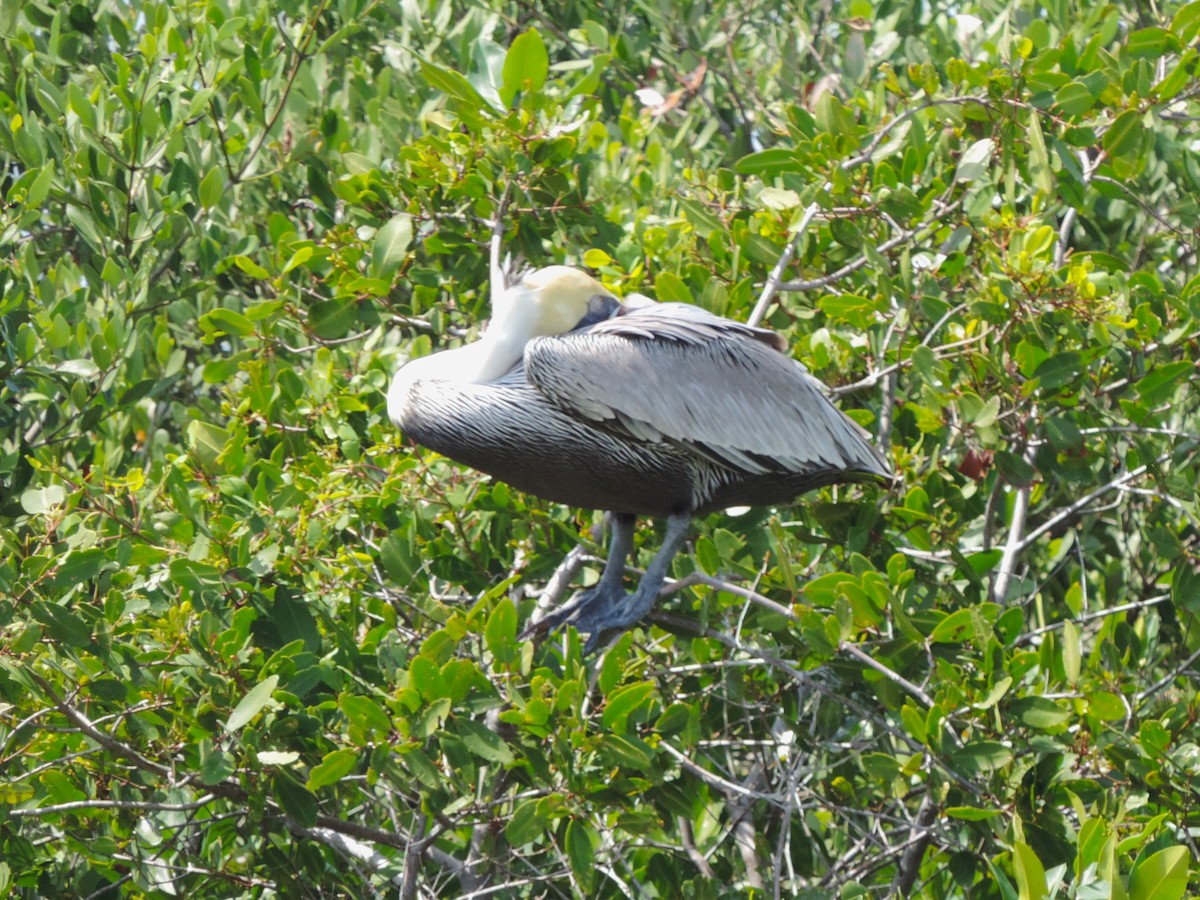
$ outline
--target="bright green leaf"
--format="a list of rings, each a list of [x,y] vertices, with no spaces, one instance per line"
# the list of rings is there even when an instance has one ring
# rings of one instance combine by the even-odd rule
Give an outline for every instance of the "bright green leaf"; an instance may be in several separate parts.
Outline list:
[[[546,81],[549,65],[549,59],[545,45],[538,31],[531,28],[514,39],[505,57],[503,67],[503,85],[500,92],[501,98],[506,106],[511,106],[518,92],[535,92],[541,90]]]
[[[251,689],[232,710],[223,730],[227,733],[233,733],[239,730],[250,721],[261,711],[272,702],[272,695],[278,683],[279,679],[277,675],[270,675]]]

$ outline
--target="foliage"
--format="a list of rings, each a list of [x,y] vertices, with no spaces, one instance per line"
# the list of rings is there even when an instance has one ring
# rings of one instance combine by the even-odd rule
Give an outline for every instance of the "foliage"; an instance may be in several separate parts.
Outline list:
[[[1,8],[0,216],[0,896],[360,896],[395,883],[403,896],[839,896],[1170,898],[1200,889],[1197,873],[1198,476],[1197,63],[1200,5],[939,4],[859,1],[802,17],[785,2],[588,4],[379,2],[29,3]],[[406,444],[385,419],[383,390],[402,360],[470,337],[486,317],[490,242],[536,263],[588,264],[619,292],[641,290],[743,319],[766,296],[769,322],[892,454],[902,487],[822,491],[796,507],[702,520],[661,613],[599,657],[583,659],[575,633],[538,643],[518,636],[558,563],[600,515],[539,502]]]

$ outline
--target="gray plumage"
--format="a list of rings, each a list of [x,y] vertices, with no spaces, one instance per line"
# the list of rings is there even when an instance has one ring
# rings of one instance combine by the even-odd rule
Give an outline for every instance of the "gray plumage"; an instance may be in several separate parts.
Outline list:
[[[729,320],[685,304],[648,304],[619,309],[607,294],[592,295],[583,327],[562,333],[513,338],[506,323],[492,344],[505,343],[513,361],[501,375],[476,382],[458,377],[457,366],[443,365],[425,377],[401,369],[389,397],[389,412],[409,438],[534,495],[574,506],[614,512],[613,549],[601,583],[551,619],[553,625],[571,621],[592,634],[591,648],[607,633],[630,626],[651,608],[671,558],[684,541],[689,517],[729,506],[782,504],[815,487],[837,482],[891,479],[889,467],[862,430],[829,402],[819,382],[785,352],[785,342],[775,333]],[[514,320],[525,314],[511,311],[524,303],[551,303],[556,289],[565,296],[603,290],[581,273],[559,267],[531,274],[504,293],[504,315]],[[633,516],[669,517],[668,539],[637,592],[627,598],[621,585],[625,556],[632,541]],[[498,353],[481,349],[474,356],[487,356],[495,370]]]
[[[643,307],[565,335],[535,338],[526,345],[523,360],[500,380],[487,384],[456,384],[446,381],[416,382],[401,427],[413,440],[530,493],[568,505],[657,517],[685,511],[700,514],[728,506],[784,504],[803,492],[832,482],[891,478],[886,464],[858,427],[830,403],[816,379],[781,350],[778,334],[727,320],[682,303]]]

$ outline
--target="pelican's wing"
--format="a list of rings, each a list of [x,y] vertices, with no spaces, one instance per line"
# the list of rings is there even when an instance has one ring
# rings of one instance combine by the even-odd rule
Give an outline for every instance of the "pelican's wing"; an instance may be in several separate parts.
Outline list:
[[[818,381],[784,352],[785,342],[775,333],[725,319],[685,304],[655,304],[637,308],[579,332],[531,340],[525,352],[526,377],[550,402],[576,416],[619,430],[636,441],[668,441],[749,473],[800,472],[831,468],[891,478],[888,466],[861,429],[830,403]]]

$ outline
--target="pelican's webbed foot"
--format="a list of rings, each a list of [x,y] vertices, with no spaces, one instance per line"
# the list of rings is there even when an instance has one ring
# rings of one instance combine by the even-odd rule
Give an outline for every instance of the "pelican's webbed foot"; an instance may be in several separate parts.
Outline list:
[[[602,583],[593,588],[580,592],[568,603],[541,622],[549,632],[568,624],[575,626],[578,631],[590,635],[584,647],[585,655],[590,654],[639,622],[652,610],[656,602],[661,584],[648,584],[644,581],[635,592],[630,595],[618,587],[615,591]]]
[[[609,558],[599,582],[592,588],[580,592],[561,608],[540,621],[536,627],[551,631],[568,624],[589,635],[584,651],[585,655],[593,652],[621,633],[637,624],[654,608],[671,562],[685,541],[691,515],[679,514],[670,518],[662,546],[650,564],[636,590],[628,595],[623,589],[622,578],[626,558],[632,547],[634,520],[631,516],[618,515],[613,517]]]

